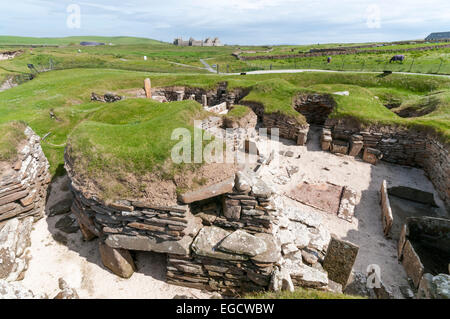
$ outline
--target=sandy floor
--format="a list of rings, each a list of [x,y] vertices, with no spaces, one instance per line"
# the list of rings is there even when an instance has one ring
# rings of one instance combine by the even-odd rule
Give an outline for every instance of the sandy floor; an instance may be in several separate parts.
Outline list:
[[[139,253],[135,256],[137,271],[130,279],[122,279],[113,274],[103,266],[98,250],[98,239],[88,242],[83,241],[80,231],[71,235],[63,234],[68,239],[66,244],[56,241],[55,237],[59,239],[58,233],[64,234],[55,228],[55,223],[64,216],[46,217],[35,223],[31,236],[31,252],[32,258],[22,284],[36,293],[46,293],[51,299],[58,293],[58,278],[64,278],[71,288],[75,288],[81,298],[121,298],[170,299],[177,295],[182,295],[192,298],[207,298],[212,295],[198,290],[169,285],[165,283],[165,255],[153,253]],[[52,190],[47,207],[51,206],[60,197],[64,195],[64,187],[65,177],[53,183]]]
[[[292,177],[286,185],[273,184],[280,195],[304,181],[312,183],[329,182],[338,185],[350,187],[362,193],[355,210],[355,217],[352,223],[340,219],[335,215],[330,215],[283,196],[284,201],[287,206],[296,206],[321,215],[330,232],[340,238],[356,244],[360,247],[359,253],[353,271],[365,273],[368,266],[375,263],[381,267],[381,280],[385,285],[390,287],[397,298],[402,297],[398,287],[402,285],[407,285],[407,276],[402,266],[397,260],[397,241],[387,239],[383,236],[379,198],[379,191],[383,179],[387,180],[389,187],[401,185],[413,187],[434,193],[438,205],[444,206],[432,184],[425,175],[423,170],[380,162],[376,167],[349,156],[337,156],[328,152],[321,151],[319,145],[320,129],[312,127],[306,148],[297,146],[291,141],[281,140],[279,144],[279,150],[290,150],[294,152],[294,158],[280,156],[279,162],[275,161],[268,167],[264,168],[263,174],[270,180],[274,171],[283,171],[286,176],[286,165],[299,166],[299,172]],[[277,170],[277,166],[283,168]]]

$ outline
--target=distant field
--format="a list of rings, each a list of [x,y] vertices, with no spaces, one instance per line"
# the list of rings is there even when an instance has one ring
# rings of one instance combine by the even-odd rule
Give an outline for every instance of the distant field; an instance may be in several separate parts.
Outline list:
[[[449,43],[423,43],[403,44],[377,43],[313,44],[309,45],[253,46],[195,47],[180,47],[150,39],[127,37],[78,37],[56,38],[35,38],[0,36],[0,52],[8,50],[25,50],[22,55],[12,60],[0,61],[0,80],[9,73],[28,73],[27,64],[31,63],[40,71],[56,70],[76,68],[102,68],[165,73],[209,73],[199,59],[204,60],[221,73],[238,73],[256,70],[315,69],[357,71],[390,71],[422,73],[450,74],[450,47],[426,51],[413,51],[407,52],[403,50],[425,46],[434,45],[441,46]],[[330,65],[326,60],[326,56],[312,57],[288,57],[281,59],[264,59],[241,61],[231,54],[239,52],[243,56],[255,56],[290,55],[308,52],[312,49],[318,49],[367,46],[371,48],[360,48],[361,52],[357,54],[333,56]],[[82,41],[96,41],[114,45],[87,47],[78,45]],[[393,54],[403,54],[407,57],[403,63],[388,63]],[[54,46],[30,48],[31,44],[45,44]],[[379,50],[397,50],[393,53],[384,53]],[[21,43],[23,47],[13,46]]]
[[[108,44],[110,43],[115,44],[158,44],[162,42],[156,40],[144,38],[128,37],[111,37],[89,36],[76,36],[72,37],[52,38],[21,37],[17,36],[0,36],[0,45],[65,45],[78,44],[82,41],[91,41],[100,42]]]

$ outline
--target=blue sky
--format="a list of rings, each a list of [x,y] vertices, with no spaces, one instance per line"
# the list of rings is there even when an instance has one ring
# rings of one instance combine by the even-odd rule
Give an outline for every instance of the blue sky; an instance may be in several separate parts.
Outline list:
[[[370,1],[356,0],[325,1],[307,0],[192,0],[188,1],[174,0],[81,0],[0,0],[0,35],[13,35],[47,37],[54,37],[78,35],[134,36],[147,37],[170,42],[177,36],[200,38],[219,36],[223,42],[229,44],[298,44],[344,42],[360,42],[406,40],[423,38],[431,32],[440,31],[450,31],[450,0],[374,0]],[[66,9],[72,4],[78,5],[81,11],[80,20],[80,28],[68,28],[67,21],[69,14]]]

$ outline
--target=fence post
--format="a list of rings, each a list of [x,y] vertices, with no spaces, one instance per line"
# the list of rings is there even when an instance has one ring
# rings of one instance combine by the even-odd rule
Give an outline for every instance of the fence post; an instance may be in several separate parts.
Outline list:
[[[363,71],[365,66],[365,59],[363,62],[363,67],[362,65],[361,71]]]
[[[343,71],[344,70],[345,60],[345,56],[344,56],[341,69]]]
[[[227,73],[229,73],[229,64],[227,64]]]
[[[219,74],[219,64],[217,64],[217,74]]]
[[[409,72],[411,72],[415,59],[414,57],[410,67]]]
[[[439,73],[443,63],[442,59],[439,67],[439,68],[437,72],[437,75]]]

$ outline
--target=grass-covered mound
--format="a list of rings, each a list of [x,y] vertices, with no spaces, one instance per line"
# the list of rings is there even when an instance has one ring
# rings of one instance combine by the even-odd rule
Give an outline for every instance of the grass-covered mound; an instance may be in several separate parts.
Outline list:
[[[111,104],[94,112],[89,119],[76,127],[69,136],[67,151],[72,166],[71,171],[83,185],[95,185],[93,190],[99,193],[105,199],[146,199],[155,204],[163,204],[174,203],[176,194],[213,182],[221,181],[234,173],[234,167],[218,164],[211,168],[206,167],[205,162],[198,164],[183,163],[179,164],[173,163],[171,156],[172,148],[181,140],[172,138],[172,134],[175,129],[182,128],[189,130],[191,138],[190,158],[194,160],[194,130],[202,131],[194,127],[194,120],[200,120],[209,115],[198,102],[188,100],[180,102],[162,103],[144,99],[133,99]],[[202,150],[206,142],[201,146]],[[216,170],[220,166],[222,170]]]
[[[247,299],[367,299],[362,297],[349,295],[316,290],[314,289],[310,289],[298,288],[293,292],[284,291],[280,292],[264,292],[247,295],[244,297]]]
[[[239,105],[234,105],[230,111],[226,114],[226,117],[232,119],[240,119],[248,115],[251,111],[247,106]]]
[[[26,126],[23,122],[19,122],[13,121],[15,122],[4,123],[6,124],[0,124],[0,161],[12,162],[16,159],[17,155],[17,151],[18,147],[22,141],[24,141],[26,137],[24,131]]]

